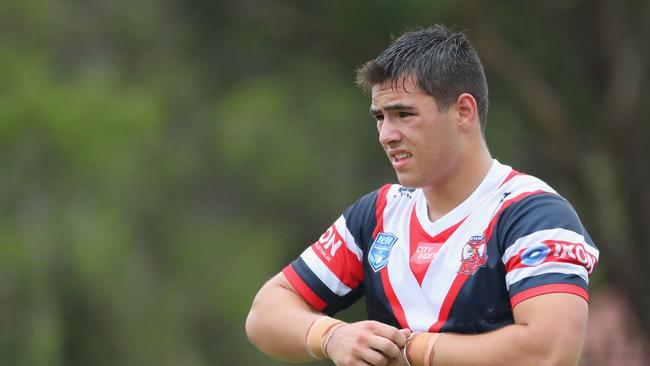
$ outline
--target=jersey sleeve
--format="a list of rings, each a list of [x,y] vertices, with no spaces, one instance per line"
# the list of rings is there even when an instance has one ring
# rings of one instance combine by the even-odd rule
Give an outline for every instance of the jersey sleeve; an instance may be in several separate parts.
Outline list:
[[[310,246],[295,260],[283,269],[284,274],[304,300],[317,310],[331,315],[347,307],[360,298],[363,293],[363,245],[371,234],[376,224],[375,209],[377,198],[377,190],[361,198],[351,206]]]
[[[501,216],[499,226],[501,259],[506,271],[505,281],[512,307],[529,298],[542,294],[563,292],[576,294],[588,301],[588,288],[589,278],[598,262],[599,252],[580,221],[572,206],[563,198],[555,194],[545,193],[527,197],[509,207]]]

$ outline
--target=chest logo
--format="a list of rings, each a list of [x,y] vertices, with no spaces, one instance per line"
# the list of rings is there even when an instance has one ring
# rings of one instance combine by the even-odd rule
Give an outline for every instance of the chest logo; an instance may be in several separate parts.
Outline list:
[[[370,248],[368,256],[368,261],[372,269],[377,272],[386,266],[388,262],[388,258],[390,254],[391,250],[397,239],[395,235],[391,233],[380,232],[376,237]]]
[[[478,270],[486,265],[487,259],[487,244],[485,235],[481,235],[479,236],[472,236],[468,242],[464,246],[462,250],[461,261],[461,265],[458,273],[472,275],[478,271]]]
[[[417,248],[412,254],[410,258],[410,262],[416,264],[420,265],[427,264],[433,261],[437,255],[444,243],[419,242]]]

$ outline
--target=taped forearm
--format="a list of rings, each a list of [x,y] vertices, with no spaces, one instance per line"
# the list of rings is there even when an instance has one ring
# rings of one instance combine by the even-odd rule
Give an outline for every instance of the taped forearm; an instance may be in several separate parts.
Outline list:
[[[324,316],[315,320],[310,327],[307,333],[305,341],[305,347],[307,351],[314,359],[330,358],[326,350],[332,335],[336,329],[346,324],[345,322],[325,316]]]
[[[432,366],[435,352],[435,346],[441,334],[439,333],[424,333],[416,332],[409,337],[401,355],[401,360],[404,365],[413,366]]]

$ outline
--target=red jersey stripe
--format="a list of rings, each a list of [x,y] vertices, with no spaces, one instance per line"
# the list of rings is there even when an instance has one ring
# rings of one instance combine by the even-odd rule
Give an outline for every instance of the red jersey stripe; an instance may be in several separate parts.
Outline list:
[[[396,295],[391,285],[387,269],[387,267],[383,267],[380,272],[383,286],[384,290],[394,314],[397,321],[402,328],[409,328],[405,315],[403,308]]]
[[[319,311],[322,311],[326,306],[326,302],[319,297],[302,279],[296,272],[291,265],[287,265],[282,271],[282,272],[288,280],[293,286],[300,295],[314,308]]]
[[[466,281],[469,277],[469,275],[464,273],[459,273],[454,280],[447,295],[444,300],[439,314],[438,321],[431,326],[428,332],[439,332],[442,327],[447,320],[452,306],[460,290]]]
[[[372,237],[376,238],[377,234],[383,230],[383,223],[384,221],[383,214],[387,204],[387,193],[391,186],[390,184],[385,184],[387,185],[382,186],[378,192],[376,207],[375,216],[376,214],[376,225]]]
[[[509,174],[499,186],[500,187],[507,183],[509,181],[516,176],[521,175],[527,175],[514,169],[513,168]]]

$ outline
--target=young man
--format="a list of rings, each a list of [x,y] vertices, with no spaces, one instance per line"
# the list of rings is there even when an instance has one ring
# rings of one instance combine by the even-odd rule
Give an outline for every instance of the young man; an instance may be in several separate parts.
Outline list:
[[[376,120],[380,141],[396,173],[400,184],[388,184],[363,197],[347,209],[319,239],[261,289],[255,299],[245,327],[250,340],[265,353],[282,360],[297,361],[328,357],[337,365],[575,365],[579,358],[587,322],[588,278],[598,260],[598,251],[569,203],[544,182],[493,160],[483,139],[488,107],[487,86],[481,62],[466,36],[439,25],[402,35],[374,60],[364,65],[358,72],[358,84],[371,92],[371,113]],[[347,324],[330,317],[361,297],[365,296],[369,321]]]

